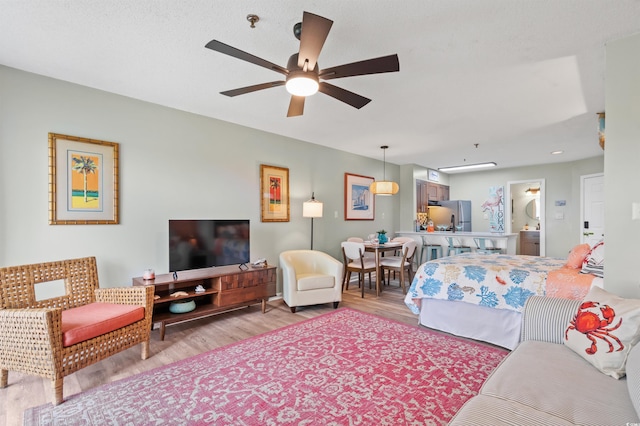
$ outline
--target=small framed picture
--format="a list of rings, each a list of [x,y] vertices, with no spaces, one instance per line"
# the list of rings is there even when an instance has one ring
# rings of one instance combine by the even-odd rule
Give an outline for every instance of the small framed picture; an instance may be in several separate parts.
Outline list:
[[[285,168],[266,165],[260,165],[261,184],[261,222],[288,222],[290,218],[289,185],[289,169]]]
[[[428,179],[431,181],[435,182],[439,182],[439,172],[435,170],[429,170],[428,173]]]
[[[119,184],[118,179],[119,147],[118,143],[90,139],[53,133],[49,133],[49,225],[119,224],[118,206]]]
[[[375,216],[374,196],[369,187],[374,181],[374,177],[363,176],[349,173],[345,173],[344,186],[344,198],[345,220],[374,220]]]

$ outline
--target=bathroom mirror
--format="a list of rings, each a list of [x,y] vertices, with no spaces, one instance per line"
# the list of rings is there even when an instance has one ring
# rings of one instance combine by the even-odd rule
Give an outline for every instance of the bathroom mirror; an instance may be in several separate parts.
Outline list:
[[[525,208],[527,216],[532,219],[537,220],[539,219],[537,205],[536,206],[536,201],[537,200],[533,199],[528,202],[528,203]]]

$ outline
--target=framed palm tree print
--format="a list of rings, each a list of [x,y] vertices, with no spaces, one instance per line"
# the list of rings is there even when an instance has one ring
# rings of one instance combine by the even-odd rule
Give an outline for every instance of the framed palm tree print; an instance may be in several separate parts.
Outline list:
[[[49,133],[49,224],[58,225],[119,224],[119,186],[118,182],[119,144],[115,143],[53,133]]]
[[[288,222],[290,218],[289,185],[289,169],[285,168],[266,165],[260,165],[261,207],[261,222]]]

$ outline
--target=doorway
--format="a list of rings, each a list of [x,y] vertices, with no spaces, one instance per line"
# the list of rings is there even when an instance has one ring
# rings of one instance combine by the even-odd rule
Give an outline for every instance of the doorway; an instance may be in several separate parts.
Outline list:
[[[536,230],[539,226],[539,238],[540,256],[545,256],[546,251],[545,220],[546,215],[545,194],[545,179],[540,178],[538,179],[511,181],[507,182],[505,194],[505,199],[507,202],[505,218],[505,231],[508,233],[514,233],[518,234],[518,241],[517,246],[519,249],[519,232],[526,227],[530,230]]]
[[[580,221],[581,225],[581,235],[580,239],[581,243],[588,243],[592,247],[599,241],[604,238],[604,173],[598,173],[589,175],[581,176],[580,180],[581,182],[581,217]]]

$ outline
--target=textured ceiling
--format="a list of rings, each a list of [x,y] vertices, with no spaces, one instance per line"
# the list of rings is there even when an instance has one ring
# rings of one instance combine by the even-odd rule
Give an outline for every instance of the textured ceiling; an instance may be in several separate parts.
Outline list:
[[[596,136],[596,113],[604,110],[605,43],[640,31],[640,0],[406,0],[402,1],[286,0],[195,0],[191,1],[145,0],[66,1],[54,0],[0,0],[0,64],[107,91],[382,160],[381,145],[389,145],[385,159],[393,164],[417,164],[432,168],[494,160],[501,167],[568,161],[602,155]],[[304,117],[286,118],[289,96],[283,86],[231,98],[218,94],[222,91],[282,79],[282,74],[203,48],[213,38],[282,66],[300,46],[292,34],[293,25],[300,20],[305,10],[335,21],[318,61],[321,68],[397,53],[400,61],[400,72],[331,80],[332,84],[373,99],[360,111],[320,93],[306,100]],[[252,12],[261,19],[252,30],[245,17]],[[550,155],[553,150],[565,150],[563,155]]]

